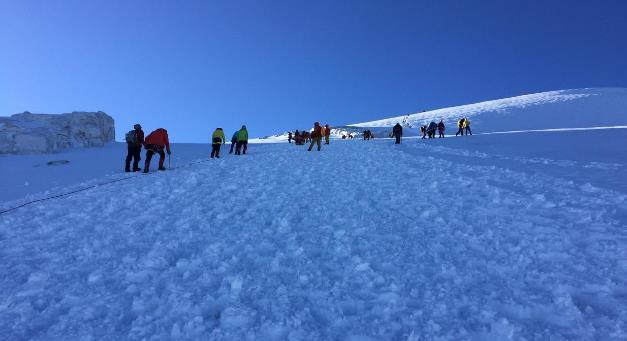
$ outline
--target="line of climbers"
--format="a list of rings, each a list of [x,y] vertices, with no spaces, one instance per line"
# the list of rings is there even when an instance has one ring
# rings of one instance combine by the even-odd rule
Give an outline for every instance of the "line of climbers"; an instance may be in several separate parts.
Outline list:
[[[439,134],[439,138],[444,138],[445,126],[445,125],[442,119],[440,122],[436,124],[433,120],[429,125],[425,125],[420,127],[420,131],[423,135],[422,134],[422,139],[429,138],[435,138],[436,130],[437,130]]]
[[[317,146],[317,150],[320,151],[322,138],[325,140],[324,144],[330,144],[330,139],[331,129],[328,124],[321,126],[319,122],[315,122],[313,128],[309,131],[302,131],[296,130],[293,135],[292,132],[288,132],[288,143],[294,140],[295,145],[303,145],[308,142],[310,143],[308,151],[311,151],[315,143]]]
[[[139,166],[142,145],[146,150],[146,157],[143,172],[148,173],[151,160],[154,154],[160,154],[158,170],[164,171],[165,153],[171,154],[168,134],[166,129],[158,128],[144,138],[144,133],[140,124],[135,124],[133,129],[126,134],[126,140],[128,149],[125,164],[125,172],[136,172],[142,170]],[[328,124],[322,126],[316,121],[311,131],[302,131],[288,132],[288,144],[294,140],[296,145],[302,145],[306,143],[310,143],[308,151],[312,150],[313,146],[317,144],[317,151],[321,150],[322,138],[326,139],[324,144],[329,144],[331,129]],[[248,132],[244,124],[240,129],[232,135],[229,154],[232,154],[235,148],[235,155],[247,154]],[[435,138],[436,130],[439,134],[439,138],[444,138],[445,126],[443,120],[436,124],[433,120],[429,125],[424,125],[420,127],[422,138]],[[212,143],[211,158],[219,158],[221,146],[227,142],[222,128],[217,128],[212,135]],[[457,123],[458,130],[455,136],[462,135],[472,135],[469,118],[461,118]],[[403,133],[403,127],[398,123],[393,127],[391,137],[395,138],[395,144],[400,144]],[[374,139],[374,134],[369,130],[364,130],[363,135],[364,140]],[[352,139],[353,135],[349,133],[347,138]],[[342,135],[342,139],[346,139],[347,135]],[[131,161],[133,162],[131,170]]]
[[[374,133],[373,133],[369,130],[365,130],[363,133],[363,139],[366,140],[374,139],[375,138]]]
[[[144,133],[140,124],[135,124],[134,129],[128,132],[125,137],[127,144],[127,155],[125,161],[125,172],[137,172],[143,170],[138,166],[141,159],[141,150],[143,146],[146,151],[146,159],[144,165],[143,173],[148,173],[151,160],[154,154],[159,154],[160,157],[158,166],[158,170],[163,171],[167,169],[164,166],[165,154],[171,154],[168,132],[163,128],[158,128],[144,138]],[[235,147],[235,155],[246,154],[248,141],[248,131],[244,124],[240,129],[233,134],[231,141],[231,148],[229,154],[232,154]],[[211,158],[219,158],[221,146],[227,142],[222,128],[217,128],[212,135],[212,143]]]
[[[455,136],[458,136],[459,134],[464,135],[464,131],[467,135],[472,135],[472,133],[470,127],[470,120],[467,118],[461,118],[457,123],[458,130]]]
[[[422,134],[422,139],[429,138],[436,138],[436,130],[439,138],[445,138],[445,131],[446,127],[442,119],[440,122],[436,124],[433,120],[427,125],[420,126],[420,131]],[[457,123],[458,130],[455,136],[462,135],[472,135],[470,127],[470,120],[467,118],[461,118]],[[403,133],[401,124],[397,123],[393,128],[392,133],[389,135],[396,138],[395,144],[399,144]]]

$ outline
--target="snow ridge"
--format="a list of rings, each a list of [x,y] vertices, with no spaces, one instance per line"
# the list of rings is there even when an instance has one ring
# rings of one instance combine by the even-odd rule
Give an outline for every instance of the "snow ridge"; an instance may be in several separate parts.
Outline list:
[[[559,90],[518,96],[509,98],[487,101],[478,103],[440,109],[368,122],[353,124],[349,126],[366,127],[389,127],[399,123],[405,126],[412,127],[416,127],[421,123],[425,121],[438,120],[455,120],[461,117],[466,117],[470,118],[488,112],[503,112],[509,110],[526,108],[532,106],[538,106],[551,103],[565,102],[597,95],[597,93],[591,92],[587,89],[582,90]]]

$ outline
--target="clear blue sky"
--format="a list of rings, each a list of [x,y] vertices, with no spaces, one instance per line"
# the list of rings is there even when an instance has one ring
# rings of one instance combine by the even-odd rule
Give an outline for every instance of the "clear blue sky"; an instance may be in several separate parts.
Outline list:
[[[160,126],[168,129],[174,142],[207,142],[214,128],[221,125],[228,133],[245,123],[254,137],[292,129],[310,127],[315,120],[332,124],[347,124],[442,107],[556,89],[610,86],[627,87],[627,1],[533,1],[482,0],[474,1],[340,1],[237,1],[40,0],[0,0],[0,116],[24,111],[51,113],[104,110],[115,118],[118,140],[138,121],[149,131]]]

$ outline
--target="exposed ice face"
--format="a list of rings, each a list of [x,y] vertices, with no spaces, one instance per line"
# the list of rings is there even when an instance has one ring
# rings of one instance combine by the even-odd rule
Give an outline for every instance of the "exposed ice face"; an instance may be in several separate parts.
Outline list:
[[[115,140],[114,119],[103,112],[75,112],[57,115],[45,114],[34,114],[25,112],[7,117],[0,117],[0,154],[15,153],[47,153],[69,148],[84,147],[97,147],[102,146],[106,143]]]

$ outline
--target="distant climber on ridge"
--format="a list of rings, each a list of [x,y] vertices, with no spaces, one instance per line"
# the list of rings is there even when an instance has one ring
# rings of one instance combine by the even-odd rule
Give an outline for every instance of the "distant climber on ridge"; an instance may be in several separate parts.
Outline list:
[[[464,118],[464,122],[463,127],[464,125],[466,135],[472,135],[472,133],[470,127],[470,120],[469,120],[466,118]]]
[[[393,127],[392,134],[395,138],[395,144],[400,144],[402,135],[402,126],[398,123]]]
[[[437,124],[433,121],[431,121],[427,128],[427,134],[428,138],[435,138],[436,128],[437,130]]]
[[[459,120],[458,120],[457,124],[458,130],[455,135],[456,136],[458,136],[460,133],[463,137],[464,133],[464,118],[463,118]]]
[[[437,126],[439,135],[439,138],[443,138],[445,137],[444,135],[445,129],[445,125],[442,119],[438,124]]]

